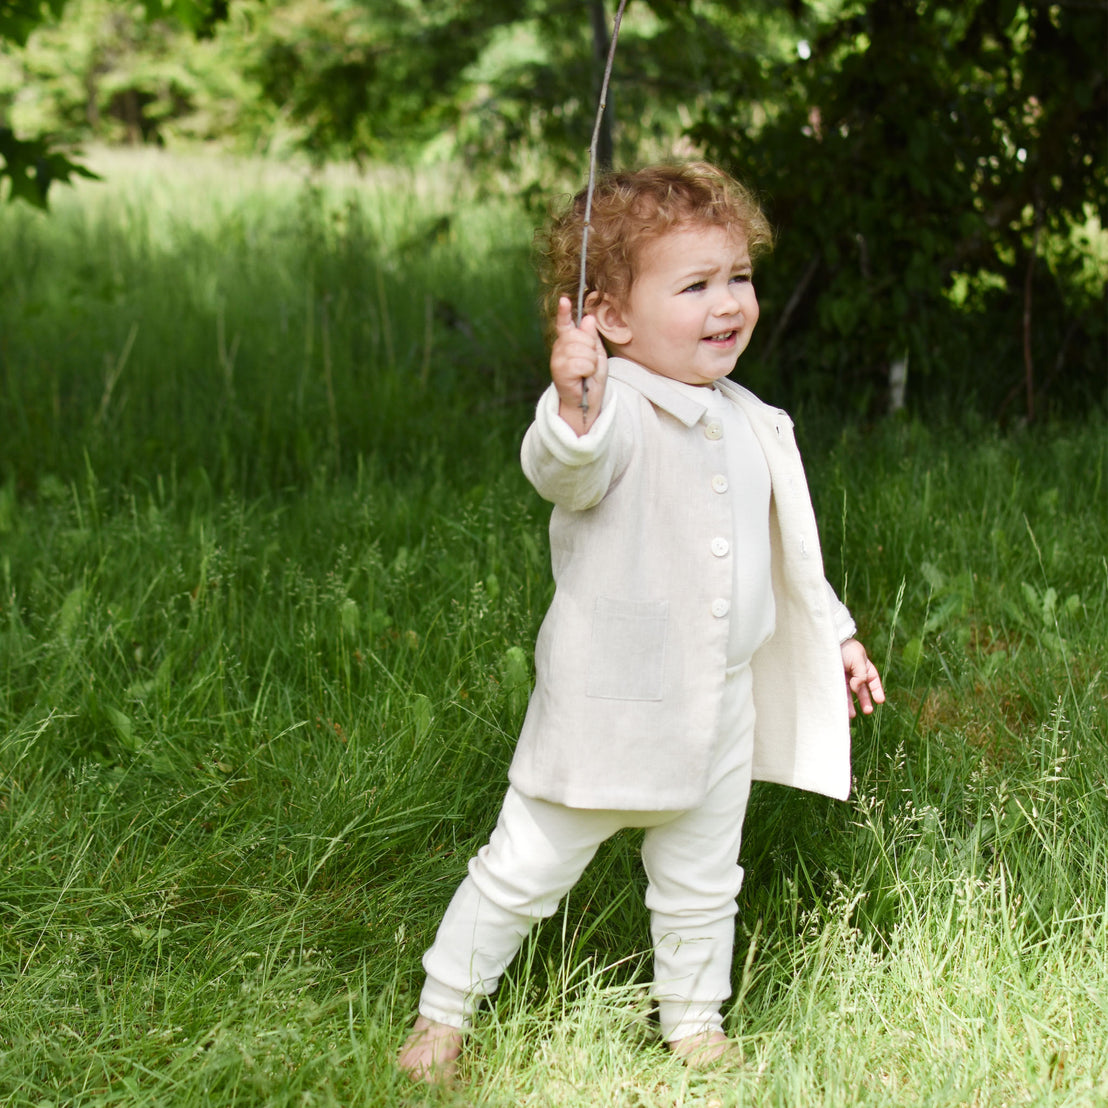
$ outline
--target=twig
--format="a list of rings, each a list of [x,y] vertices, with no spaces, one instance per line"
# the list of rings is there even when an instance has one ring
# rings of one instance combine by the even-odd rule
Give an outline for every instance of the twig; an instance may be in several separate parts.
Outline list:
[[[773,355],[793,314],[799,305],[820,264],[820,257],[817,253],[811,259],[806,269],[794,289],[779,319],[771,338],[764,356],[768,361]]]
[[[628,0],[620,0],[614,21],[589,152],[589,169],[581,247],[580,270],[577,304],[577,323],[579,327],[583,318],[586,281],[587,246],[590,227],[592,201],[595,185],[596,156],[601,127],[606,104],[608,88],[622,17]],[[582,378],[582,395],[579,407],[586,418],[589,410],[587,379]]]

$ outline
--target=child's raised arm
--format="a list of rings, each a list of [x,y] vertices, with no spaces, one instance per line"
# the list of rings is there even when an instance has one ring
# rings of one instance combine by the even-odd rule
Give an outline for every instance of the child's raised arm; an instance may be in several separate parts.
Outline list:
[[[601,411],[607,374],[607,356],[598,332],[595,316],[585,315],[579,327],[574,324],[571,301],[563,296],[559,301],[556,322],[556,336],[551,352],[550,365],[551,377],[559,396],[559,415],[581,437]],[[587,414],[582,407],[583,384],[587,380]]]

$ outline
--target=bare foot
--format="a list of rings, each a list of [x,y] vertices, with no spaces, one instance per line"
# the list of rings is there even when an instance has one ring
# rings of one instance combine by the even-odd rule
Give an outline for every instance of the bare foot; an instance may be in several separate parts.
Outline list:
[[[397,1065],[413,1080],[435,1085],[447,1085],[452,1082],[456,1069],[456,1062],[461,1050],[462,1034],[459,1029],[419,1016],[397,1058]]]
[[[694,1034],[668,1043],[669,1047],[673,1053],[688,1065],[696,1067],[736,1063],[741,1060],[741,1055],[736,1045],[722,1031],[714,1030]]]

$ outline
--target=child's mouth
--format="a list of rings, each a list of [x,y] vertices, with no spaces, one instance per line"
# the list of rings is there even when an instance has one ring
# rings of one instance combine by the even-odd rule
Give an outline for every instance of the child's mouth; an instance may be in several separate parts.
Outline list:
[[[707,336],[704,341],[717,344],[728,344],[736,335],[735,329],[715,335]]]

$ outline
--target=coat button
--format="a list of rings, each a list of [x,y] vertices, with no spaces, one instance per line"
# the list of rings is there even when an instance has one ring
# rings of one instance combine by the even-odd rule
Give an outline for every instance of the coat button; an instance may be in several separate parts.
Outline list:
[[[711,480],[711,486],[714,491],[718,493],[725,493],[728,488],[728,481],[725,475],[721,474],[715,474]]]
[[[723,557],[728,553],[730,548],[728,540],[722,537],[718,536],[711,541],[711,552],[718,557]]]
[[[705,437],[711,440],[717,440],[723,437],[723,432],[722,424],[717,421],[711,421],[706,426],[704,430]]]
[[[713,600],[711,608],[713,616],[717,618],[723,618],[728,614],[730,605],[727,599],[723,598],[718,598]]]

